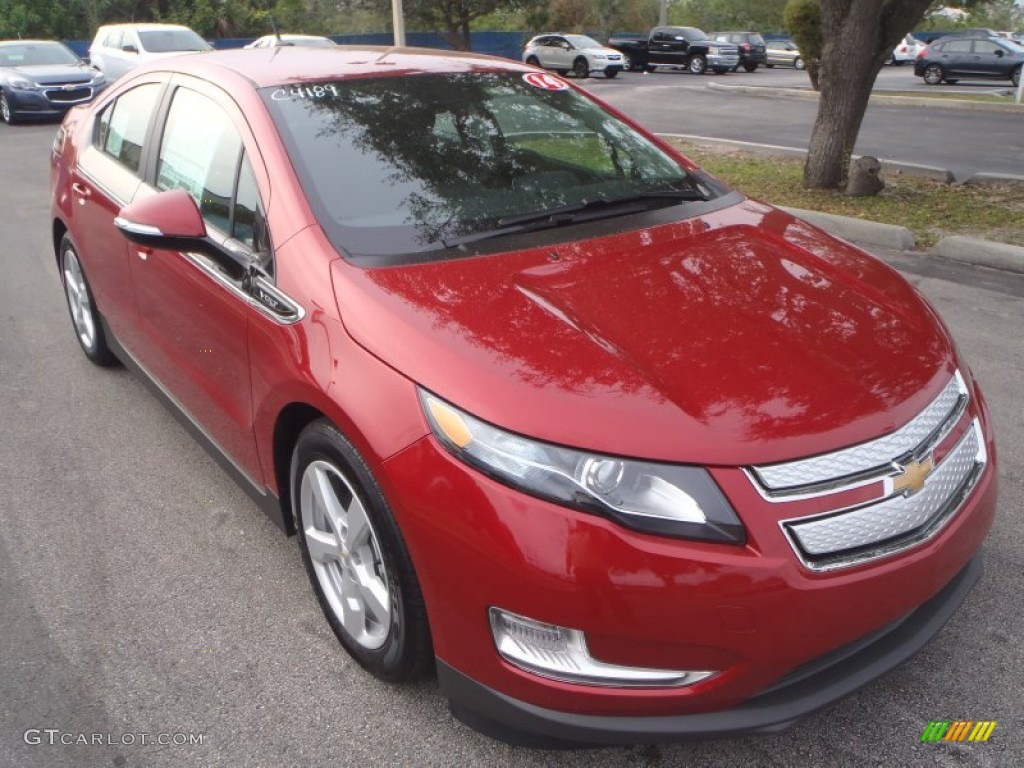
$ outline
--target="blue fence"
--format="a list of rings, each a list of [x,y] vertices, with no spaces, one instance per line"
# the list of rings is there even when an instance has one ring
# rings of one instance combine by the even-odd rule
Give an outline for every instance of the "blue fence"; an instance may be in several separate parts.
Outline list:
[[[472,52],[498,56],[519,60],[526,40],[526,32],[472,32],[471,37]],[[330,36],[333,41],[345,45],[373,45],[388,46],[393,43],[392,33],[377,33],[373,34]],[[412,46],[448,50],[453,50],[451,45],[441,34],[411,32],[406,35],[408,45]],[[251,42],[256,38],[214,38],[210,40],[216,49],[224,49],[239,48]],[[65,44],[81,57],[86,57],[91,41],[66,41]]]

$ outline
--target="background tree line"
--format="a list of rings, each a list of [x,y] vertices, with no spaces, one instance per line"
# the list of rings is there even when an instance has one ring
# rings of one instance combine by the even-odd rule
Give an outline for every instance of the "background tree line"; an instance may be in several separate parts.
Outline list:
[[[0,0],[0,38],[33,37],[64,39],[91,39],[99,24],[126,21],[158,21],[184,23],[207,37],[249,37],[269,33],[271,14],[283,31],[323,34],[350,34],[391,31],[390,0]],[[587,32],[603,35],[616,31],[645,31],[657,23],[659,0],[404,0],[408,29],[446,33],[455,47],[466,47],[470,30],[520,30],[527,33],[548,30]],[[788,0],[668,0],[668,22],[707,30],[738,29],[775,33],[787,33],[784,10]],[[999,29],[1017,29],[1024,24],[1024,10],[1013,0],[965,0],[946,4],[972,9],[971,17],[960,21],[928,15],[917,25],[918,29],[953,29],[965,26],[987,26]]]

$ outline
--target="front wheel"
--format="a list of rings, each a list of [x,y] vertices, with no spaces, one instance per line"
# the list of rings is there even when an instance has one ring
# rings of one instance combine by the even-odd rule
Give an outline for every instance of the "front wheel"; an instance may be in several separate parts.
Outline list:
[[[300,435],[292,455],[291,494],[302,558],[317,598],[332,630],[352,657],[376,677],[389,681],[408,681],[422,676],[433,657],[423,597],[407,550],[390,508],[368,467],[351,443],[328,421],[321,419],[310,424]]]
[[[103,367],[115,365],[118,361],[107,345],[102,324],[89,286],[75,248],[70,238],[66,234],[61,241],[58,259],[67,302],[77,339],[86,357],[95,364]]]
[[[606,69],[604,74],[607,79],[613,79],[618,75],[618,70],[610,69]]]
[[[931,85],[938,85],[944,80],[944,73],[942,67],[936,64],[931,64],[926,67],[922,75],[925,83]]]
[[[17,122],[17,117],[8,100],[6,93],[0,91],[0,118],[5,124],[12,125]]]
[[[581,79],[589,77],[590,69],[589,65],[586,59],[580,57],[575,60],[572,69],[574,76]]]
[[[705,73],[707,66],[706,58],[702,55],[695,55],[687,63],[688,71],[692,74],[697,75],[701,75]]]

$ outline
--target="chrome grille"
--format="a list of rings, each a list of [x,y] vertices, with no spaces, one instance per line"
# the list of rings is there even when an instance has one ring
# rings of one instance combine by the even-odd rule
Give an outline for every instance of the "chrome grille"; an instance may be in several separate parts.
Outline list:
[[[78,84],[56,85],[44,86],[43,91],[48,100],[54,103],[65,104],[88,101],[93,96],[93,89],[86,83],[80,83]]]
[[[781,524],[805,565],[815,570],[824,570],[851,565],[898,551],[917,544],[935,535],[952,517],[958,507],[976,483],[987,461],[984,439],[979,422],[976,418],[967,432],[928,478],[920,491],[912,495],[896,495],[862,507],[830,513],[826,516],[785,521]]]
[[[850,485],[858,479],[891,472],[891,462],[910,453],[923,453],[927,445],[939,442],[959,420],[967,406],[968,392],[960,373],[956,373],[944,389],[921,413],[901,428],[885,436],[851,447],[815,457],[772,465],[753,467],[750,471],[767,496],[813,495],[821,491],[827,492],[836,484]]]

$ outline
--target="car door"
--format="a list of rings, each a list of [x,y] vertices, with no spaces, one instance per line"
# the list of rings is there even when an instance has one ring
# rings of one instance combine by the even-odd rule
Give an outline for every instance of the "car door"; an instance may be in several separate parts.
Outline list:
[[[972,54],[972,40],[950,40],[943,44],[939,57],[939,61],[947,74],[957,76],[965,76],[973,73],[971,58]]]
[[[972,54],[972,71],[986,77],[1008,76],[1007,69],[1007,50],[993,40],[974,40]]]
[[[566,72],[572,68],[572,57],[571,46],[565,38],[559,36],[551,37],[548,45],[549,55],[551,63],[548,68]]]
[[[139,361],[186,414],[258,489],[264,487],[253,434],[248,347],[248,323],[253,310],[246,288],[259,266],[252,253],[251,234],[246,235],[245,217],[238,212],[239,188],[252,190],[252,150],[246,151],[247,123],[229,97],[211,85],[178,75],[173,83],[155,138],[147,176],[151,181],[140,190],[139,196],[171,189],[185,189],[193,196],[206,225],[208,236],[224,246],[223,256],[132,247],[132,281],[139,310],[139,328],[144,340],[135,353]]]
[[[130,276],[129,246],[117,233],[112,222],[121,208],[131,202],[142,182],[142,159],[153,116],[164,86],[161,76],[155,75],[108,102],[96,116],[91,143],[79,149],[76,163],[71,171],[71,229],[97,304],[116,337],[129,348],[137,343],[137,314]]]

